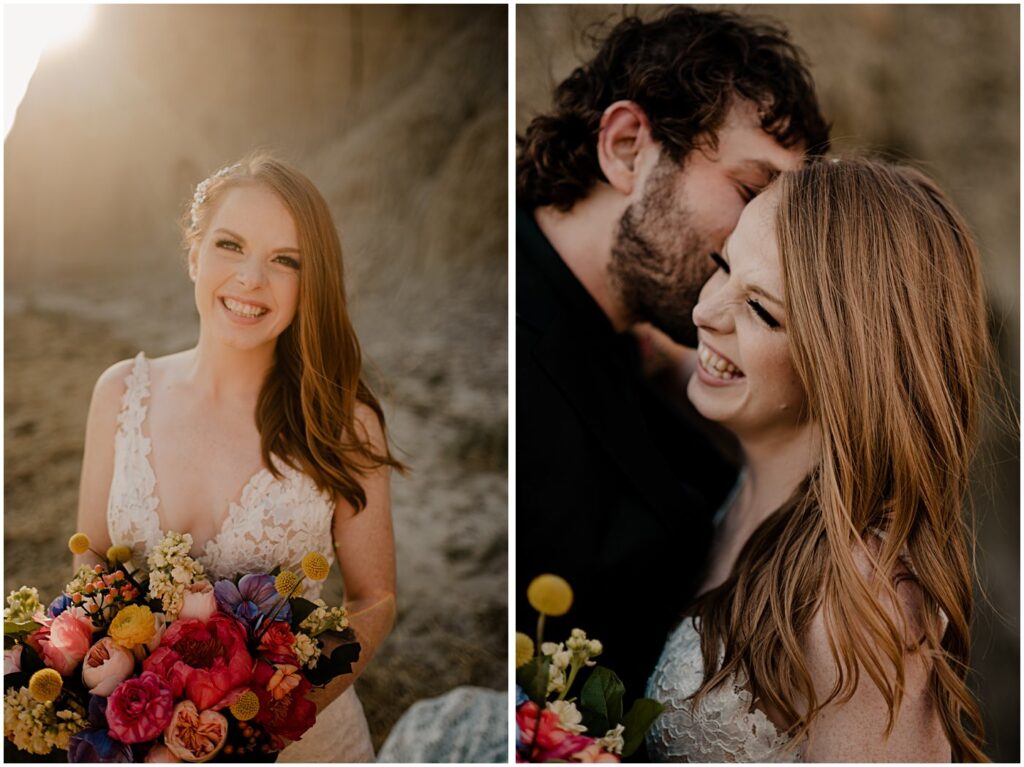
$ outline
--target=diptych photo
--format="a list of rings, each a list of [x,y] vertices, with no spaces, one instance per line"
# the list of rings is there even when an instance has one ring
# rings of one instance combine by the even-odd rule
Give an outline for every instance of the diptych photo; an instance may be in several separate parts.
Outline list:
[[[1020,762],[1020,7],[1013,5],[283,4],[4,4],[4,761],[17,762],[581,763],[586,762]]]

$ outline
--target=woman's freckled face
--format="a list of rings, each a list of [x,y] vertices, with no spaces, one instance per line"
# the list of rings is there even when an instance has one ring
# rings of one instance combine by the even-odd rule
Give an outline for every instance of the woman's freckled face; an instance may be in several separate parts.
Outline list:
[[[190,273],[195,283],[195,297],[202,325],[223,342],[233,347],[246,349],[275,344],[277,337],[293,322],[298,306],[300,257],[296,227],[292,215],[277,195],[264,185],[250,183],[231,187],[225,190],[206,221],[202,238],[189,252]]]
[[[696,409],[708,419],[719,422],[741,437],[798,426],[806,421],[805,411],[806,397],[792,360],[786,328],[787,318],[783,304],[783,283],[774,222],[778,192],[770,189],[754,199],[745,209],[721,256],[723,262],[704,286],[693,315],[698,332],[698,369],[690,379],[687,392]]]

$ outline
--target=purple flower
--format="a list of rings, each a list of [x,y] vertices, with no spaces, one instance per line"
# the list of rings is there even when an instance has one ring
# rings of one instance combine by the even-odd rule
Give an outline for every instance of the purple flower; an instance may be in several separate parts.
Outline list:
[[[231,580],[219,580],[213,588],[218,606],[221,610],[242,620],[251,630],[270,617],[277,605],[282,599],[276,590],[274,576],[262,574],[250,574],[242,577],[236,586]],[[274,620],[291,621],[291,606],[286,602],[276,615]]]
[[[51,602],[47,610],[48,617],[55,618],[67,609],[72,603],[71,597],[66,594],[61,594]]]
[[[105,729],[88,729],[71,736],[68,748],[68,761],[72,763],[122,762],[129,763],[134,761],[132,748],[128,745],[113,739]]]

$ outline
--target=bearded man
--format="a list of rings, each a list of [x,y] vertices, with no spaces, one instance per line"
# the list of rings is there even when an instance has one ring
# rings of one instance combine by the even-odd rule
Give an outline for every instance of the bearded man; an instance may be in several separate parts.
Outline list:
[[[691,313],[703,283],[716,268],[712,258],[736,224],[745,204],[779,172],[799,166],[805,155],[826,152],[829,132],[801,55],[780,27],[752,22],[731,12],[674,8],[647,22],[633,16],[617,23],[592,60],[576,69],[556,90],[552,112],[535,118],[517,144],[517,464],[516,505],[517,623],[529,633],[536,617],[525,598],[528,583],[539,573],[558,573],[573,585],[576,600],[568,617],[547,623],[546,640],[560,641],[577,625],[605,645],[601,662],[621,676],[629,699],[641,696],[668,632],[692,597],[711,542],[712,518],[735,482],[735,468],[718,453],[700,428],[657,394],[642,374],[634,327],[647,322],[683,345],[697,344]]]

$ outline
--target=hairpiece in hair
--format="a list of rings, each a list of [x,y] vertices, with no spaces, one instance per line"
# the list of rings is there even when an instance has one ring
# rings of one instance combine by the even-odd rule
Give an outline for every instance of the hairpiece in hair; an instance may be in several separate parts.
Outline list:
[[[227,175],[241,167],[240,162],[232,165],[222,168],[206,179],[202,181],[197,185],[191,207],[191,226],[194,230],[197,225],[199,207],[205,202],[209,186],[213,180]]]

